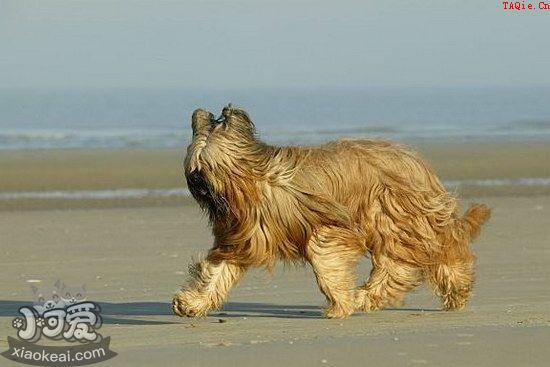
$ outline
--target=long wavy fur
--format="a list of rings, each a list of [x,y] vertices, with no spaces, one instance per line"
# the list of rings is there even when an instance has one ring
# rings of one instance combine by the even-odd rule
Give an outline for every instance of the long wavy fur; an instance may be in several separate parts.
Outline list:
[[[243,270],[251,266],[272,266],[277,259],[292,261],[307,261],[312,264],[319,284],[329,303],[328,317],[344,317],[358,309],[371,310],[398,303],[403,293],[425,279],[431,280],[447,309],[462,308],[469,295],[473,281],[473,256],[469,242],[479,233],[481,225],[489,218],[490,210],[484,205],[474,204],[463,217],[459,215],[456,198],[445,189],[433,171],[416,153],[405,147],[388,141],[372,140],[342,140],[315,147],[278,147],[265,144],[257,138],[254,125],[245,111],[228,105],[222,112],[222,118],[217,121],[209,111],[198,110],[192,115],[193,140],[188,149],[185,164],[185,173],[190,191],[198,202],[208,213],[216,242],[206,258],[214,266],[226,263]],[[368,253],[372,256],[374,268],[370,278],[363,286],[355,289],[354,267],[358,259]],[[176,304],[175,313],[187,314],[185,307],[179,310]],[[341,271],[332,275],[333,267],[343,267]]]

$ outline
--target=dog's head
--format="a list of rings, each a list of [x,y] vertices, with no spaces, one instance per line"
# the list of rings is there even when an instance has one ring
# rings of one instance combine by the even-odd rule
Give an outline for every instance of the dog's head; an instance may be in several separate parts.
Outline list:
[[[210,112],[199,108],[193,112],[192,119],[193,139],[187,150],[187,156],[185,160],[185,174],[189,190],[202,207],[208,210],[212,216],[216,217],[235,208],[245,200],[250,200],[255,191],[251,163],[257,155],[260,145],[255,136],[255,128],[249,116],[244,110],[229,105],[223,108],[221,115],[218,119]]]
[[[237,141],[245,141],[254,139],[255,130],[254,125],[246,111],[230,105],[224,107],[219,118],[215,118],[214,114],[204,109],[198,109],[193,112],[192,119],[192,126],[194,139],[198,136],[206,136],[211,140],[216,140],[216,143],[221,144],[233,143]]]

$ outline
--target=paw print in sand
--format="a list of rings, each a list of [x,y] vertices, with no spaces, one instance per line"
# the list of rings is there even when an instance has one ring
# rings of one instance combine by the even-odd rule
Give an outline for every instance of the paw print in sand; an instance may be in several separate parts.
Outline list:
[[[24,321],[23,319],[18,317],[13,320],[12,323],[13,328],[18,329],[18,330],[22,329],[24,325]]]

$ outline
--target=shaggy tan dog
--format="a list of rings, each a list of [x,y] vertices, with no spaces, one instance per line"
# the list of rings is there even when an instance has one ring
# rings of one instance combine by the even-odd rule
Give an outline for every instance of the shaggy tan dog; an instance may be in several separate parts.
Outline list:
[[[231,288],[249,267],[272,266],[276,260],[307,262],[312,266],[318,284],[329,304],[324,315],[333,318],[345,317],[357,310],[369,311],[399,304],[405,294],[426,279],[432,284],[447,310],[462,309],[470,296],[474,280],[474,256],[469,245],[491,213],[485,205],[472,205],[462,218],[458,212],[456,199],[443,186],[431,169],[413,152],[402,146],[386,141],[362,140],[343,140],[316,147],[278,147],[265,144],[255,137],[255,128],[246,112],[229,105],[223,109],[221,118],[216,121],[210,112],[198,109],[192,115],[193,140],[188,149],[185,164],[185,173],[191,194],[209,214],[215,241],[205,260],[190,267],[191,279],[173,298],[173,311],[180,316],[201,316],[221,306]],[[370,252],[373,268],[367,283],[356,288],[356,263]]]

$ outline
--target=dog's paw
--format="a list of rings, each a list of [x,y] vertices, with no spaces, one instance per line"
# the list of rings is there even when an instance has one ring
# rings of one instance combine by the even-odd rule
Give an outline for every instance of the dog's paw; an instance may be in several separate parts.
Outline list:
[[[349,316],[354,313],[355,309],[353,305],[354,304],[337,304],[335,303],[331,305],[325,310],[324,315],[327,318],[333,318],[340,319],[345,318]]]
[[[448,296],[444,298],[443,303],[443,307],[445,311],[459,311],[465,309],[467,302],[467,298],[459,297]]]
[[[178,291],[174,296],[172,303],[172,309],[175,314],[182,317],[198,317],[205,316],[211,308],[210,302],[205,301],[197,292],[191,291]]]
[[[355,305],[356,309],[365,312],[370,312],[383,309],[386,303],[379,297],[375,296],[366,290],[361,288],[356,290],[355,295]]]

